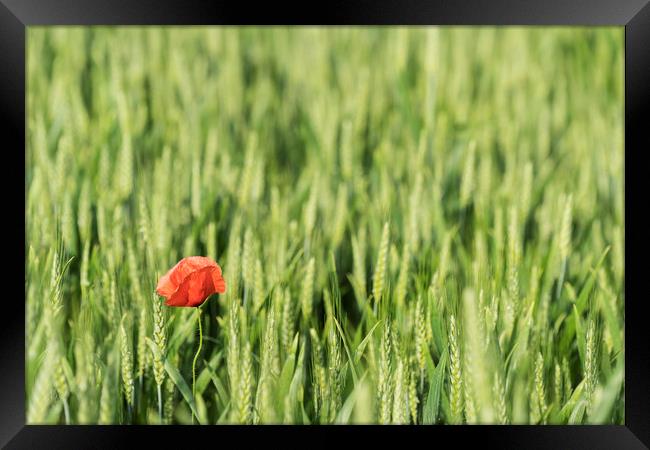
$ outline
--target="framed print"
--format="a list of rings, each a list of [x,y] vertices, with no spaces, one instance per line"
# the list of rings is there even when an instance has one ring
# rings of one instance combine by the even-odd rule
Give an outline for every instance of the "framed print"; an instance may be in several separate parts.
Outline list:
[[[402,433],[437,442],[442,437],[463,443],[477,440],[498,448],[646,448],[650,442],[649,352],[642,293],[645,233],[639,230],[645,188],[640,157],[647,146],[643,117],[648,108],[650,6],[643,0],[616,2],[477,2],[378,2],[315,6],[311,9],[195,2],[1,1],[0,99],[7,156],[21,155],[25,198],[4,216],[18,230],[6,232],[8,269],[23,255],[24,304],[19,293],[7,293],[2,355],[2,444],[10,448],[118,448],[152,436],[181,445],[231,432],[246,436],[299,432],[307,446],[322,433],[347,439],[350,432],[403,442]],[[6,163],[5,198],[14,200],[16,188],[14,162]]]

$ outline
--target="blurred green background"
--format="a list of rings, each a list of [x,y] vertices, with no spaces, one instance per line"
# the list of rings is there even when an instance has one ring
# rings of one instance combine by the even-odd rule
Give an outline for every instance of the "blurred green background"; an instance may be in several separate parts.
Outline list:
[[[27,37],[26,270],[28,423],[624,423],[623,28],[457,27],[260,28],[256,27],[29,27]],[[207,302],[201,317],[205,338],[198,366],[196,396],[191,395],[191,362],[197,347],[196,310],[165,308],[153,291],[158,278],[184,256],[209,255],[223,266],[228,292]]]

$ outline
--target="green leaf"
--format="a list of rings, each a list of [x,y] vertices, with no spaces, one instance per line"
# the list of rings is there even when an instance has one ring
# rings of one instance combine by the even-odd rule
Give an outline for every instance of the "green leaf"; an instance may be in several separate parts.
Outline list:
[[[435,424],[438,415],[440,403],[441,392],[443,388],[444,378],[448,356],[448,351],[445,349],[431,378],[430,386],[425,406],[423,412],[423,422],[426,424]]]
[[[381,322],[382,321],[378,321],[370,330],[368,333],[360,343],[357,348],[355,352],[355,362],[357,362],[358,363],[374,331]]]
[[[284,364],[280,374],[277,393],[278,395],[278,399],[281,400],[287,395],[293,375],[295,362],[298,339],[298,334],[296,334],[293,341],[291,350]]]
[[[580,400],[571,413],[569,418],[568,423],[572,425],[577,424],[581,424],[584,414],[586,406],[585,400]]]
[[[612,339],[613,351],[615,353],[623,349],[622,334],[620,323],[621,323],[618,319],[612,303],[616,300],[614,296],[611,301],[606,297],[607,293],[603,293],[597,296],[600,306]]]
[[[197,394],[195,400],[196,409],[200,413],[196,416],[199,418],[199,423],[203,424],[208,422],[207,421],[207,410],[202,396]]]
[[[210,370],[210,374],[212,382],[216,388],[219,398],[224,405],[228,404],[229,400],[226,388],[220,379],[214,371]]]
[[[575,304],[573,308],[575,327],[576,338],[576,342],[579,352],[579,356],[583,368],[584,366],[585,342],[584,329],[581,317]]]
[[[624,379],[624,364],[619,364],[612,376],[604,387],[604,388],[598,390],[599,395],[595,396],[596,400],[589,417],[588,422],[594,424],[604,424],[609,422],[612,414],[612,409],[618,397],[622,392],[622,386]]]
[[[226,422],[228,415],[230,411],[230,407],[231,403],[229,401],[223,411],[219,417],[217,421],[218,424],[222,424]]]
[[[339,424],[344,424],[349,423],[349,420],[354,408],[357,399],[357,395],[359,387],[357,385],[346,399],[338,412],[336,417],[334,423]]]
[[[208,361],[204,361],[205,366],[197,378],[196,383],[196,389],[197,395],[202,394],[205,390],[211,378],[211,375],[217,367],[223,355],[223,351],[219,351]]]
[[[348,360],[350,364],[351,372],[353,379],[354,386],[356,386],[358,382],[358,377],[356,371],[350,352],[349,347],[347,343],[347,340],[338,322],[334,316],[331,317],[334,322],[339,333],[345,349]]]
[[[432,335],[434,343],[438,351],[441,352],[446,348],[446,339],[443,337],[442,324],[441,318],[437,308],[432,308],[432,317],[431,319]]]
[[[301,348],[297,362],[296,369],[293,375],[289,389],[288,398],[289,398],[289,402],[288,406],[291,408],[295,408],[298,404],[299,396],[299,390],[302,386],[303,371],[303,367],[305,351],[305,340],[301,344]],[[294,420],[301,418],[295,414],[301,411],[295,411],[294,409],[293,414]]]
[[[205,420],[198,414],[197,406],[192,396],[191,390],[182,376],[176,368],[165,358],[164,367],[169,376],[181,393],[184,399],[196,417],[200,424],[205,424]],[[147,344],[148,344],[156,356],[161,355],[157,347],[150,338],[146,337]]]
[[[586,306],[589,295],[595,282],[598,271],[600,267],[604,261],[607,254],[609,252],[610,246],[608,246],[604,251],[598,261],[595,267],[591,269],[588,277],[581,290],[575,305],[580,313],[582,313]]]
[[[188,386],[184,379],[176,368],[167,360],[165,360],[165,369],[172,380],[181,393],[184,399],[190,408],[197,418],[200,424],[204,425],[205,422],[202,416],[198,414],[198,410],[193,398],[191,390]]]
[[[584,379],[577,386],[572,393],[570,398],[565,404],[560,411],[560,414],[566,419],[577,403],[582,397],[582,392],[584,385]]]

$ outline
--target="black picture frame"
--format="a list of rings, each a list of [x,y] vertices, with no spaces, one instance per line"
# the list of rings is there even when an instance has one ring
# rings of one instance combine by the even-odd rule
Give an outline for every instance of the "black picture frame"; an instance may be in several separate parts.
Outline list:
[[[24,166],[25,136],[25,49],[26,27],[37,25],[78,25],[313,24],[522,25],[616,25],[625,27],[625,240],[626,290],[625,327],[626,353],[625,426],[489,426],[403,427],[370,427],[308,427],[307,431],[333,443],[349,439],[348,433],[360,431],[386,442],[393,439],[404,444],[401,433],[418,434],[417,438],[432,442],[453,442],[456,447],[479,440],[481,447],[516,448],[564,448],[579,449],[648,448],[650,444],[650,340],[643,309],[648,297],[641,285],[646,264],[634,262],[647,248],[648,239],[640,216],[644,207],[635,207],[635,200],[645,201],[646,184],[640,156],[650,148],[644,124],[650,105],[650,5],[648,0],[466,0],[462,1],[436,0],[388,0],[283,4],[274,1],[252,5],[248,2],[147,0],[137,2],[125,0],[0,0],[0,124],[5,158],[22,154]],[[203,439],[222,446],[225,433],[244,431],[241,436],[253,437],[282,429],[305,432],[306,427],[249,427],[220,427],[216,430],[210,427],[70,426],[25,426],[25,395],[24,304],[19,301],[18,277],[5,272],[14,291],[5,291],[0,334],[0,443],[8,448],[127,448],[142,438],[196,445]],[[5,233],[5,259],[9,268],[16,268],[20,253],[24,256],[25,216],[5,208],[3,224],[13,228]],[[16,199],[18,169],[5,161],[2,182],[3,201],[12,200],[11,208],[24,210],[25,204]]]

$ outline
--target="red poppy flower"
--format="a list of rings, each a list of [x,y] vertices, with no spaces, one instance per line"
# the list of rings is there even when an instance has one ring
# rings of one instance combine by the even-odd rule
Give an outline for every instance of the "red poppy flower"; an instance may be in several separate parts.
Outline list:
[[[182,259],[159,280],[156,291],[160,295],[166,298],[165,304],[169,306],[188,307],[200,306],[209,296],[215,293],[225,293],[226,285],[220,266],[209,258],[200,256],[190,256]]]

